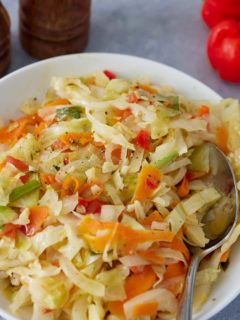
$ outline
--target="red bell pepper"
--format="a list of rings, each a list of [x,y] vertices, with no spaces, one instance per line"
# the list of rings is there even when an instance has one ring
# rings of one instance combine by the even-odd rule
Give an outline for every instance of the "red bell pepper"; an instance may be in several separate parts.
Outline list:
[[[28,165],[26,164],[22,161],[11,156],[7,156],[5,163],[9,163],[13,165],[14,167],[20,171],[25,172],[27,173],[25,175],[20,177],[20,180],[24,183],[26,183],[28,181],[29,177],[28,169]]]
[[[236,18],[240,18],[240,1],[238,0],[205,0],[203,3],[201,13],[202,18],[209,28],[212,28],[222,21],[228,19]]]
[[[91,201],[87,201],[83,199],[79,199],[78,205],[80,206],[84,206],[85,210],[86,210],[85,214],[90,214],[88,213],[95,214],[99,214],[101,211],[101,207],[106,204],[106,202],[96,199]]]
[[[210,62],[212,66],[218,73],[220,77],[224,80],[235,83],[240,82],[240,22],[233,20],[225,20],[216,26],[212,29],[209,35],[207,47],[207,51]]]
[[[20,171],[24,172],[28,171],[28,165],[24,163],[24,162],[9,155],[8,155],[6,159],[6,162],[11,164]]]
[[[21,182],[24,184],[26,184],[28,182],[30,175],[31,174],[27,173],[26,174],[20,177]]]
[[[151,146],[151,140],[149,132],[143,129],[139,131],[135,140],[135,144],[145,150],[149,151]]]
[[[86,212],[89,213],[100,213],[101,211],[101,207],[106,203],[97,199],[94,200],[88,203],[87,207],[86,208]]]
[[[109,79],[110,80],[117,78],[116,77],[116,75],[112,72],[108,70],[104,70],[103,72]]]

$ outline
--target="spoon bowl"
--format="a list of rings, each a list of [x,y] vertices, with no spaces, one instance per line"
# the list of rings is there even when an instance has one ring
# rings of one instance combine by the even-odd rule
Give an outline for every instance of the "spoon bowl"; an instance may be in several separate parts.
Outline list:
[[[209,173],[204,182],[214,187],[221,195],[221,197],[215,205],[207,208],[202,222],[204,223],[204,230],[206,237],[211,240],[206,244],[204,248],[198,248],[194,251],[188,271],[177,317],[178,320],[192,320],[192,303],[195,277],[199,264],[202,259],[223,245],[223,244],[230,236],[237,223],[238,217],[238,194],[235,176],[233,170],[229,161],[223,152],[215,145],[211,143],[207,143],[206,145],[209,149]]]

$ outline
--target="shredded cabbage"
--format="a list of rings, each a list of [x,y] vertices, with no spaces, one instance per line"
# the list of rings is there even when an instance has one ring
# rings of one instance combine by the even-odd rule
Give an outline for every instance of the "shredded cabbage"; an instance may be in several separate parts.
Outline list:
[[[10,310],[18,316],[26,307],[32,309],[31,320],[75,320],[174,319],[194,247],[201,248],[225,229],[227,221],[225,213],[231,210],[228,202],[208,177],[216,168],[210,166],[209,140],[223,148],[233,166],[240,190],[240,108],[238,100],[228,99],[213,107],[206,101],[190,101],[171,88],[159,85],[152,85],[150,81],[124,79],[106,70],[79,77],[54,77],[43,100],[28,99],[21,107],[26,115],[1,127],[0,184],[0,281],[3,289],[10,299]],[[239,223],[224,244],[201,262],[195,281],[194,311],[200,307],[208,297],[221,271],[223,253],[226,260],[229,250],[239,237],[240,229]],[[31,186],[34,179],[39,188],[32,191]],[[207,115],[200,114],[204,102],[206,109]],[[224,138],[219,142],[219,131]]]
[[[40,305],[43,308],[53,310],[60,309],[68,299],[69,291],[70,287],[68,281],[67,283],[62,275],[59,275],[55,277],[45,277],[36,279],[32,278],[28,279],[29,285],[29,290],[31,294],[34,304]]]
[[[10,306],[11,311],[14,313],[16,313],[20,308],[25,306],[30,303],[31,299],[28,286],[27,285],[23,285],[17,292],[14,296],[13,300]]]
[[[62,201],[59,200],[57,192],[52,188],[49,186],[48,186],[46,191],[42,198],[39,200],[39,204],[42,206],[48,206],[51,214],[58,216],[60,213],[62,209]],[[66,207],[66,204],[65,205]]]
[[[129,274],[129,270],[127,267],[123,266],[119,265],[121,266],[117,266],[115,269],[108,271],[102,272],[97,275],[96,279],[105,285],[106,289],[104,299],[107,301],[112,301],[123,300],[127,297],[125,292],[124,283],[125,280]]]
[[[188,199],[183,201],[182,204],[185,211],[187,215],[190,215],[194,213],[202,208],[207,205],[211,205],[217,201],[221,196],[217,190],[213,188],[208,188],[196,193]]]
[[[87,312],[88,308],[88,303],[87,298],[86,296],[82,296],[77,300],[75,301],[73,305],[71,314],[72,320],[87,320],[88,318]]]
[[[62,241],[66,236],[66,234],[64,226],[48,226],[42,231],[33,236],[31,239],[34,250],[39,255],[47,248],[53,245]]]
[[[118,219],[120,215],[124,209],[124,206],[122,205],[103,205],[101,208],[101,219],[105,221],[118,221]]]
[[[63,271],[69,280],[85,292],[93,295],[99,297],[103,297],[105,294],[105,286],[99,281],[94,280],[87,277],[81,272],[77,270],[71,262],[67,259],[63,257],[60,257],[59,262],[60,260],[60,265]]]
[[[65,225],[66,234],[68,239],[68,243],[65,245],[59,248],[59,252],[63,254],[63,256],[64,256],[70,260],[72,260],[77,253],[83,248],[85,247],[85,243],[83,239],[78,238],[78,237],[76,234],[76,227],[74,226],[69,225]]]
[[[179,203],[170,213],[165,219],[165,222],[168,223],[171,230],[175,235],[178,232],[185,222],[186,218],[186,213],[181,203]]]

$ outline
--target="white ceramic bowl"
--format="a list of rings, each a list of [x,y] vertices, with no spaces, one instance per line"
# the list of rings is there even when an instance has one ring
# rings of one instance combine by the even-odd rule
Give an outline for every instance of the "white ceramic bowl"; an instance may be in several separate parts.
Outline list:
[[[202,83],[191,77],[173,68],[159,63],[144,59],[135,57],[116,54],[91,53],[63,56],[42,61],[23,68],[7,76],[0,80],[0,117],[6,120],[12,118],[16,118],[20,104],[26,99],[32,97],[42,97],[46,91],[52,76],[77,76],[102,70],[107,69],[111,70],[121,76],[126,77],[139,78],[147,76],[154,82],[173,86],[182,94],[193,99],[206,99],[217,103],[221,98],[219,95]],[[207,320],[217,313],[230,303],[240,292],[240,285],[238,281],[240,266],[240,260],[239,253],[240,245],[236,244],[232,253],[229,267],[226,272],[222,273],[217,282],[208,301],[194,318],[196,320]],[[26,319],[30,319],[29,314],[21,315],[20,319],[10,314],[8,310],[8,302],[0,297],[0,315],[9,320]]]

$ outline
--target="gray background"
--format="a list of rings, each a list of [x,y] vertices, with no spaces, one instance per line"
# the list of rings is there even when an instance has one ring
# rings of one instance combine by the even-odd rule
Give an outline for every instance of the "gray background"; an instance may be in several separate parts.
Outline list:
[[[208,34],[208,30],[201,21],[199,16],[201,1],[196,0],[93,0],[90,39],[86,51],[93,52],[111,52],[135,55],[155,60],[175,67],[193,76],[206,84],[224,97],[229,97],[240,98],[240,85],[228,84],[219,79],[208,63],[205,52],[205,45]],[[15,70],[32,62],[36,61],[23,51],[19,43],[18,36],[18,21],[17,14],[18,0],[2,0],[3,3],[9,11],[12,22],[12,63],[9,71]],[[211,320],[240,320],[240,297],[233,302],[226,309]]]

